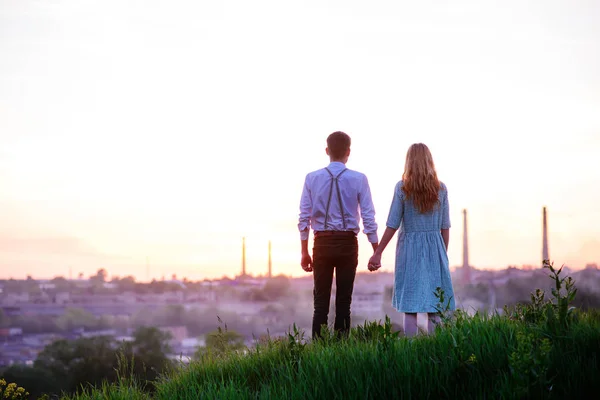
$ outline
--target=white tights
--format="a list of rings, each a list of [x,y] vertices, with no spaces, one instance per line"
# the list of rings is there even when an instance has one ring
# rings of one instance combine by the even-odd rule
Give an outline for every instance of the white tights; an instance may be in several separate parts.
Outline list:
[[[416,335],[418,331],[417,320],[417,313],[404,313],[404,333],[406,337],[411,337]],[[435,313],[427,313],[427,333],[431,334],[435,331],[435,327],[439,322],[439,316]]]

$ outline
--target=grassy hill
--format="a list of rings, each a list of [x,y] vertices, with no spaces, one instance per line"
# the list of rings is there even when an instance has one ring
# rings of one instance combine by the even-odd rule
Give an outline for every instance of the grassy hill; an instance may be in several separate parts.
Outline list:
[[[304,340],[303,333],[293,329],[287,337],[270,340],[244,352],[228,351],[225,338],[220,352],[206,355],[202,361],[183,366],[165,376],[150,390],[140,383],[121,375],[120,383],[86,391],[69,399],[308,399],[459,398],[463,399],[500,398],[510,399],[533,398],[588,398],[589,394],[600,392],[600,311],[581,312],[569,306],[577,293],[570,278],[560,278],[560,272],[547,265],[555,284],[549,300],[541,290],[532,294],[531,303],[508,309],[501,315],[486,316],[477,314],[471,317],[460,311],[449,313],[440,307],[443,320],[434,335],[407,338],[393,331],[389,321],[369,323],[352,329],[349,338],[339,339],[329,336],[324,341],[315,343]]]

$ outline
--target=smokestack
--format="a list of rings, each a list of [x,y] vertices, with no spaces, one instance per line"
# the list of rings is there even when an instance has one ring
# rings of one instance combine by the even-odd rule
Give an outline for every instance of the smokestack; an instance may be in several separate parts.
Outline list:
[[[246,252],[245,237],[243,237],[242,246],[242,271],[241,276],[245,277],[246,275]]]
[[[466,283],[470,283],[470,270],[468,252],[468,240],[467,217],[467,210],[463,208],[463,269],[462,267],[464,282]]]
[[[548,242],[547,225],[547,214],[546,207],[543,207],[543,234],[542,255],[542,261],[545,260],[549,260]]]
[[[271,279],[272,277],[272,245],[270,240],[268,243],[268,278]]]

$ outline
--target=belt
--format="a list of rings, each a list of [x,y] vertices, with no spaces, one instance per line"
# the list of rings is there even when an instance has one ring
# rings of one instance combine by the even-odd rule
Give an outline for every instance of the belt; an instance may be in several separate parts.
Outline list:
[[[315,231],[314,234],[315,237],[328,237],[332,236],[339,237],[347,237],[352,236],[356,237],[356,233],[352,231]]]

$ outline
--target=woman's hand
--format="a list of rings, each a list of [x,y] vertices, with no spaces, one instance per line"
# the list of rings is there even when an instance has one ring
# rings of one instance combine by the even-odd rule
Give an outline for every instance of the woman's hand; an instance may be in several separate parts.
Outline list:
[[[375,271],[381,268],[381,254],[376,253],[369,259],[368,266],[369,271]]]
[[[387,245],[391,239],[394,235],[397,229],[388,227],[387,226],[382,238],[375,250],[373,256],[369,259],[368,267],[369,271],[375,271],[381,268],[381,256]]]

